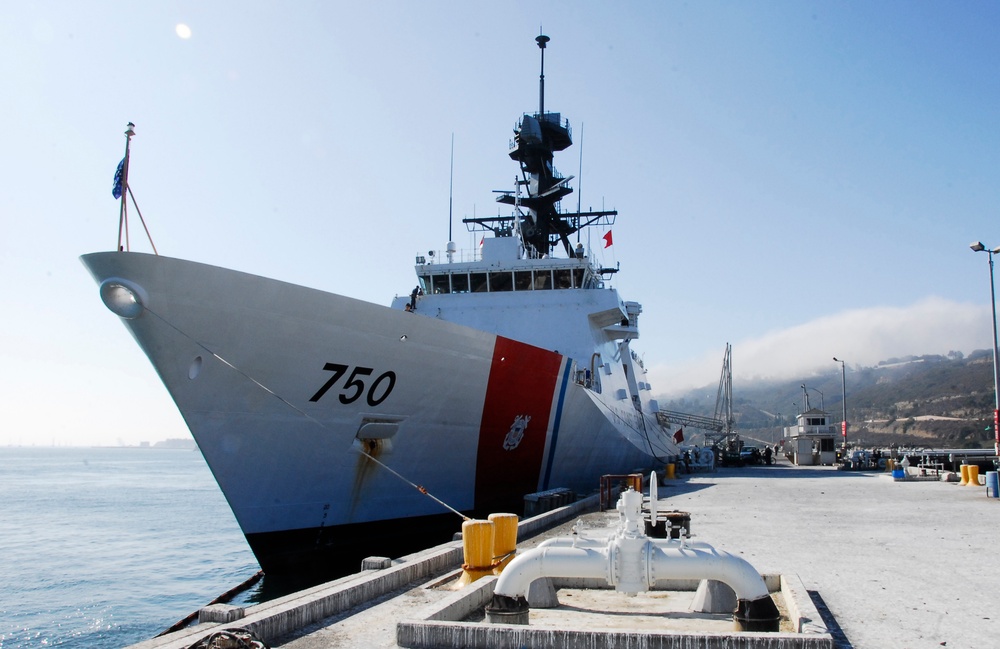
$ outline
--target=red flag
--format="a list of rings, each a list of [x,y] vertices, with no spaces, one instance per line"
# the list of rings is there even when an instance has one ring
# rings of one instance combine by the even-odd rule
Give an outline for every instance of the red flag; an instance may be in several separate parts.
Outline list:
[[[674,434],[674,441],[679,444],[684,441],[683,428],[679,428]]]
[[[484,236],[479,243],[479,246],[480,248],[483,247],[485,239]]]
[[[612,232],[610,229],[603,237],[605,244],[604,248],[610,247],[613,243],[612,236]]]

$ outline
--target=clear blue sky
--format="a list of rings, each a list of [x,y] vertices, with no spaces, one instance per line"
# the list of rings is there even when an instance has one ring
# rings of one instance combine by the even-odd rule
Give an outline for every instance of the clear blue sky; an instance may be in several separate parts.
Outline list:
[[[505,153],[516,118],[537,108],[538,51],[533,40],[541,28],[552,40],[546,53],[546,107],[571,119],[577,144],[555,161],[564,175],[577,174],[583,137],[582,205],[620,210],[606,263],[622,263],[615,283],[625,298],[645,305],[637,349],[645,358],[655,392],[714,383],[727,342],[732,343],[736,383],[750,376],[801,377],[839,370],[832,355],[854,366],[906,354],[964,352],[991,346],[987,254],[970,252],[970,241],[999,246],[1000,93],[998,89],[1000,4],[993,2],[795,2],[71,2],[4,3],[0,8],[0,209],[3,276],[8,279],[0,328],[0,444],[113,443],[187,436],[186,429],[150,366],[115,316],[105,309],[78,255],[116,246],[118,209],[109,191],[129,120],[136,124],[130,182],[160,253],[248,271],[385,304],[413,286],[413,256],[447,242],[450,140],[455,139],[454,203],[456,243],[466,249],[475,243],[458,221],[464,215],[497,213],[493,189],[509,189],[517,170]],[[147,250],[133,216],[132,249]]]

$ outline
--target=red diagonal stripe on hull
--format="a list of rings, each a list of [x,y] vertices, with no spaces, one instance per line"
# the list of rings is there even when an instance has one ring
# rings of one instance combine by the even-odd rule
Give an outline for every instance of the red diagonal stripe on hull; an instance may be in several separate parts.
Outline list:
[[[559,354],[498,336],[496,340],[480,429],[477,458],[475,504],[476,511],[490,513],[503,512],[522,513],[524,494],[537,491],[552,405],[562,359]],[[518,417],[530,417],[520,443],[513,450],[506,450],[503,445]]]

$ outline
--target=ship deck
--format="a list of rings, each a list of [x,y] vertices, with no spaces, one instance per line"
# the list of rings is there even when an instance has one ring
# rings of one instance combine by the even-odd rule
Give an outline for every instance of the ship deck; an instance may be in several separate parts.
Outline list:
[[[764,575],[770,589],[791,598],[784,604],[782,629],[777,633],[733,633],[731,615],[693,614],[688,609],[692,593],[683,588],[628,597],[614,592],[560,588],[558,608],[532,609],[529,627],[499,627],[482,622],[482,605],[492,590],[492,577],[455,592],[449,588],[461,560],[460,543],[449,543],[397,561],[384,570],[370,570],[247,609],[243,618],[228,625],[254,628],[273,648],[306,649],[333,647],[473,646],[485,632],[490,646],[611,646],[626,640],[634,647],[725,646],[737,635],[741,646],[898,648],[991,646],[995,641],[995,619],[1000,616],[1000,592],[989,582],[1000,566],[992,533],[1000,517],[1000,500],[987,497],[986,488],[917,479],[899,482],[884,473],[840,471],[830,467],[794,467],[783,460],[775,466],[719,469],[711,473],[681,474],[658,489],[662,507],[690,512],[693,539],[743,557]],[[519,551],[553,536],[567,536],[580,516],[588,528],[614,525],[617,512],[584,512],[585,503],[547,515],[564,517],[565,522],[519,543]],[[184,649],[213,630],[207,623],[134,646],[143,649]],[[523,537],[545,522],[523,521]]]

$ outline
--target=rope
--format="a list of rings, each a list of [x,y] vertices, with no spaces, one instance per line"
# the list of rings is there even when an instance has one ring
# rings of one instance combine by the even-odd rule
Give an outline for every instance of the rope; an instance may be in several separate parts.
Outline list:
[[[328,425],[318,420],[266,386],[262,383],[200,342],[154,311],[147,306],[146,310],[166,325],[193,343],[223,364],[239,374],[258,387],[277,399],[288,407],[325,430],[332,430]],[[421,493],[464,520],[470,520],[469,518],[429,492],[426,488],[411,481],[360,447],[354,445],[350,447],[369,459]]]
[[[158,252],[139,208],[130,187],[126,184],[126,189],[129,196],[130,196],[138,214],[141,222],[152,247],[154,254],[158,255]]]
[[[502,555],[492,557],[492,567],[495,568],[501,565],[508,559],[516,554],[516,548]]]

